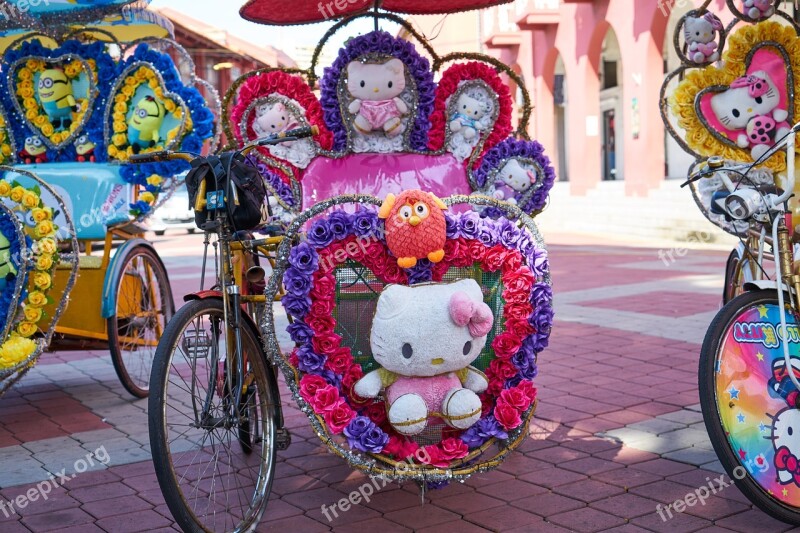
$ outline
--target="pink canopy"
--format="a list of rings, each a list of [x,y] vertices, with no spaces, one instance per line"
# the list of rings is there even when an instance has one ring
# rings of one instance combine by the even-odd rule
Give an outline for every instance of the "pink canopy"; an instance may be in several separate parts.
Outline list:
[[[258,23],[274,25],[293,25],[319,22],[364,12],[376,6],[384,10],[404,14],[444,14],[485,8],[510,2],[511,0],[363,0],[295,0],[288,6],[285,0],[248,0],[240,10],[240,14],[243,18]]]

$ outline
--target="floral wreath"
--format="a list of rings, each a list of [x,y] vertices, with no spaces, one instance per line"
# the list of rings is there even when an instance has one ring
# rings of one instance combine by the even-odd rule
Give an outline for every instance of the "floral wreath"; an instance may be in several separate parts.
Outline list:
[[[744,26],[728,37],[726,48],[723,54],[724,67],[709,66],[702,69],[690,69],[669,98],[669,105],[680,126],[685,132],[685,140],[669,127],[670,133],[690,150],[701,156],[719,155],[727,160],[740,161],[752,161],[749,151],[721,141],[711,132],[697,112],[696,103],[703,91],[713,87],[727,87],[735,80],[745,75],[754,46],[781,46],[785,52],[786,68],[797,77],[800,73],[800,54],[793,53],[797,46],[798,36],[796,29],[791,26],[786,26],[774,21],[767,21],[756,24]],[[782,152],[762,163],[777,173],[786,169],[786,154]],[[800,98],[794,98],[790,116],[800,117]],[[789,87],[790,92],[794,92],[794,87]]]
[[[547,254],[533,224],[522,229],[507,219],[494,220],[480,217],[477,213],[446,214],[447,234],[444,259],[435,265],[423,258],[413,269],[401,269],[389,252],[383,234],[383,223],[374,209],[362,208],[351,214],[338,210],[315,220],[308,227],[307,240],[290,249],[281,281],[287,292],[280,301],[293,320],[287,331],[297,346],[288,356],[275,344],[292,393],[323,439],[337,453],[347,458],[353,466],[374,472],[379,468],[375,460],[397,467],[402,461],[407,468],[386,470],[380,473],[399,479],[411,477],[435,483],[471,475],[479,469],[496,466],[503,455],[515,447],[523,437],[536,403],[536,389],[531,381],[537,376],[536,355],[547,346],[553,315]],[[411,284],[442,280],[450,267],[479,266],[483,271],[501,274],[504,329],[485,349],[494,356],[485,371],[490,386],[480,397],[483,405],[481,419],[466,431],[446,429],[440,442],[420,448],[417,442],[397,433],[387,421],[385,402],[357,397],[352,387],[364,375],[361,365],[355,362],[350,349],[334,331],[337,322],[333,315],[336,283],[333,267],[351,259],[370,269],[381,283]],[[321,203],[294,222],[290,231],[299,229],[311,215],[340,202],[334,199]],[[477,458],[498,440],[503,451],[492,461],[479,463]],[[486,198],[479,201],[517,211],[516,216],[525,217],[515,208]],[[268,312],[266,332],[275,332]],[[268,290],[276,290],[280,280],[275,279]],[[336,435],[340,437],[347,447],[335,444]],[[450,201],[467,201],[467,197],[456,197]]]
[[[16,205],[14,209],[24,213],[30,213],[35,225],[26,231],[31,241],[27,263],[19,266],[28,276],[28,269],[34,271],[29,281],[29,293],[20,295],[24,302],[13,319],[15,322],[8,336],[0,347],[0,371],[5,372],[19,368],[36,355],[39,345],[30,338],[39,330],[38,324],[48,317],[44,310],[45,305],[54,303],[49,293],[53,286],[52,277],[59,260],[56,236],[58,228],[53,221],[53,208],[46,206],[41,199],[41,190],[39,186],[25,187],[14,181],[0,180],[0,198],[6,198]],[[24,257],[21,246],[17,243],[18,253]],[[5,322],[10,318],[6,315]]]
[[[483,152],[509,136],[513,130],[511,119],[512,109],[512,100],[508,87],[499,77],[496,70],[486,64],[474,61],[456,64],[445,70],[437,87],[433,113],[431,117],[431,127],[428,146],[431,150],[439,150],[444,147],[446,131],[449,120],[447,113],[447,102],[449,98],[459,91],[459,84],[464,81],[481,80],[491,89],[498,98],[499,106],[498,116],[490,133],[483,142]]]

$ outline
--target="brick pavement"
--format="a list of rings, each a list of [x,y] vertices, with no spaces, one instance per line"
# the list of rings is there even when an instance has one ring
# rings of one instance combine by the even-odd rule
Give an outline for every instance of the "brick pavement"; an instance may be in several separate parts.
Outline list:
[[[280,453],[271,501],[259,531],[514,531],[693,531],[697,530],[780,531],[791,529],[754,509],[734,486],[664,523],[655,508],[683,497],[721,470],[708,441],[699,411],[696,381],[697,358],[704,328],[718,307],[724,253],[695,251],[670,266],[658,259],[657,250],[574,244],[550,246],[558,315],[550,348],[540,357],[540,402],[529,438],[499,469],[425,495],[423,508],[417,487],[391,484],[376,494],[369,503],[359,505],[328,523],[319,506],[332,503],[364,483],[366,478],[326,452],[300,412],[290,406],[286,419],[294,437],[291,449]],[[70,479],[43,500],[34,501],[6,517],[0,510],[0,531],[174,531],[174,526],[155,479],[149,456],[145,400],[133,401],[118,384],[106,352],[46,354],[39,365],[0,402],[0,501],[11,501],[64,467]],[[160,244],[177,293],[189,292],[199,260],[195,255],[198,237]],[[99,463],[72,478],[71,466],[103,445],[108,453],[108,468]]]

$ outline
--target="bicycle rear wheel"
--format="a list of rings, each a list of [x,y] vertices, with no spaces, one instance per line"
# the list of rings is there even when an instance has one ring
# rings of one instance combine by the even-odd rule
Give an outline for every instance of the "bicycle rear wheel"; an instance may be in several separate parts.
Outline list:
[[[225,349],[228,345],[222,302],[217,299],[191,301],[178,311],[166,328],[155,355],[149,403],[150,440],[157,478],[167,504],[176,521],[184,531],[249,531],[260,521],[266,507],[274,474],[277,390],[268,376],[269,369],[254,329],[247,324],[241,326],[245,389],[239,398],[234,398],[235,376],[228,379],[224,357],[234,357]]]
[[[800,523],[800,411],[794,406],[797,393],[785,368],[782,344],[783,332],[780,321],[778,295],[773,289],[745,293],[735,298],[722,308],[713,321],[705,337],[700,357],[699,392],[705,423],[714,448],[726,472],[747,497],[762,510],[780,520],[796,525]],[[790,353],[795,373],[800,377],[800,333],[796,318],[787,310],[787,324]]]

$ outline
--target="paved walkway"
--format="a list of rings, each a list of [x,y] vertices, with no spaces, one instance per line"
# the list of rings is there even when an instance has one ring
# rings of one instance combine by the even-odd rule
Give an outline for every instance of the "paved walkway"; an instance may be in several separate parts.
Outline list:
[[[722,472],[709,443],[699,411],[696,378],[698,351],[705,328],[718,307],[725,253],[694,250],[665,263],[654,249],[593,245],[559,236],[551,238],[551,261],[557,297],[557,321],[550,347],[540,358],[540,404],[528,439],[499,469],[425,495],[423,507],[417,487],[388,485],[365,504],[358,505],[329,522],[319,508],[342,499],[367,479],[324,450],[299,410],[286,411],[294,442],[289,450],[280,453],[272,499],[259,531],[459,531],[692,531],[696,530],[781,531],[791,529],[754,509],[734,485],[704,502],[663,521],[656,508],[682,498]],[[59,487],[21,508],[0,507],[0,531],[169,531],[174,526],[157,484],[149,457],[145,401],[132,401],[117,382],[107,352],[46,354],[39,365],[14,389],[0,399],[0,502],[12,502],[54,474]],[[177,293],[189,291],[198,264],[196,236],[160,245]]]

